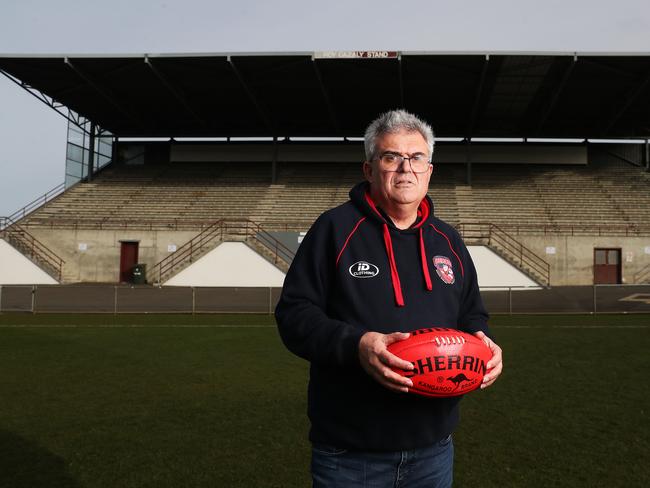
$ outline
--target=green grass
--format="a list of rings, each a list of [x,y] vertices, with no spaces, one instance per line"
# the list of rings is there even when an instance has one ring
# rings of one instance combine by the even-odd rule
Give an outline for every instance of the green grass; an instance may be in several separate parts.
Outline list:
[[[0,327],[38,326],[47,327],[127,327],[131,326],[144,327],[178,327],[185,326],[189,327],[254,326],[275,326],[273,315],[263,314],[118,314],[81,314],[49,313],[43,314],[21,313],[0,313]],[[489,322],[495,327],[559,327],[592,326],[600,327],[625,326],[650,326],[650,314],[624,314],[620,315],[602,314],[557,314],[551,315],[524,314],[520,315],[494,315]]]
[[[307,364],[284,350],[269,316],[79,315],[0,315],[0,440],[0,487],[112,487],[309,487],[306,400]],[[463,401],[461,425],[456,435],[456,487],[642,487],[650,480],[650,424],[648,420],[650,328],[649,316],[495,316],[492,322],[497,339],[504,349],[506,369],[501,379],[490,389],[468,395]]]
[[[193,327],[206,327],[239,325],[244,326],[275,326],[275,321],[272,315],[264,314],[199,314],[195,315],[187,314],[66,314],[53,313],[43,314],[20,313],[0,313],[0,327],[30,326],[79,327],[108,327],[112,326],[123,327],[133,326],[172,327],[188,326]]]

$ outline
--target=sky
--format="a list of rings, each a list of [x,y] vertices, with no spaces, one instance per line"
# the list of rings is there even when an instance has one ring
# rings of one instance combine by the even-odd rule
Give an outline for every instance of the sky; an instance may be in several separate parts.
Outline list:
[[[619,0],[612,2],[585,0],[411,0],[400,2],[381,0],[355,0],[319,2],[303,0],[183,0],[113,0],[106,2],[90,0],[0,0],[0,54],[103,54],[269,52],[300,52],[350,50],[386,50],[440,52],[585,52],[650,53],[650,7],[647,0]],[[0,75],[0,216],[8,215],[64,181],[66,120],[4,77]]]

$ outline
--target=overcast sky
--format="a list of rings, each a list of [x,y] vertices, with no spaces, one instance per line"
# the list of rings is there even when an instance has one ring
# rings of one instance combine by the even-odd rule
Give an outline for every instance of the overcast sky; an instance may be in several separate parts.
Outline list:
[[[650,53],[650,2],[646,0],[618,0],[614,2],[587,0],[411,0],[400,2],[381,0],[358,0],[315,2],[304,0],[184,0],[113,0],[109,2],[88,0],[0,0],[0,54],[154,53],[225,52],[299,52],[339,50],[371,50],[491,52],[629,52]],[[0,216],[9,214],[63,181],[67,120],[0,75]]]

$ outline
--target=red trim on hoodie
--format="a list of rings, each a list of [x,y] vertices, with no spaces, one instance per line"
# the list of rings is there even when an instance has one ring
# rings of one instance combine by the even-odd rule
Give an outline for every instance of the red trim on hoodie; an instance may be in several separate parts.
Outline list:
[[[426,284],[427,290],[432,291],[432,284],[428,267],[428,263],[424,244],[423,233],[423,227],[420,227],[419,231],[420,245],[421,262],[424,279]]]
[[[368,204],[373,211],[385,222],[385,220],[381,213],[380,213],[370,195],[369,191],[367,191],[364,196],[365,199]]]
[[[390,230],[385,222],[383,225],[383,233],[384,241],[389,259],[391,274],[391,276],[396,304],[399,306],[405,306],[399,275],[396,265],[390,234]]]
[[[434,224],[430,224],[437,233],[441,235],[446,239],[450,249],[455,256],[458,261],[460,265],[461,270],[461,274],[464,278],[464,268],[461,260],[459,256],[454,249],[447,235],[436,228]]]
[[[361,223],[366,220],[367,217],[364,216],[358,221],[353,229],[347,237],[344,244],[337,257],[336,262],[336,267],[338,267],[339,261],[343,253],[347,246],[349,241],[353,235],[357,230]]]

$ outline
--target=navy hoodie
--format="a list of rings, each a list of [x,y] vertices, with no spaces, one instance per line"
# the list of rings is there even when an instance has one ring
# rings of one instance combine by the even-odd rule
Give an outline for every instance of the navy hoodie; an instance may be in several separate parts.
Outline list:
[[[303,240],[287,274],[275,315],[282,340],[290,351],[311,362],[308,396],[308,414],[311,421],[310,441],[345,448],[372,450],[403,450],[428,446],[448,436],[457,425],[459,397],[435,399],[391,391],[381,386],[362,369],[358,356],[358,345],[363,334],[369,330],[383,333],[406,332],[425,327],[451,327],[472,333],[480,330],[488,333],[486,313],[479,292],[475,268],[468,252],[458,233],[450,226],[433,216],[433,203],[428,196],[420,203],[417,223],[407,230],[399,230],[370,198],[368,182],[357,184],[350,192],[351,201],[321,214]]]

